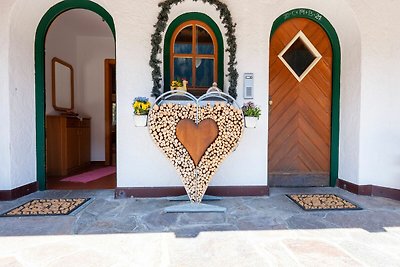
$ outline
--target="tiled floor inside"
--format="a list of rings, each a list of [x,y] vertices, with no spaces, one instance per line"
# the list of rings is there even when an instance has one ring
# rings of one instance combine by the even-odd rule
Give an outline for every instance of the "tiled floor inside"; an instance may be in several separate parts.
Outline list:
[[[113,190],[87,191],[59,191],[51,190],[32,194],[14,201],[0,202],[0,214],[33,198],[92,197],[93,201],[75,215],[64,216],[0,218],[0,266],[213,266],[217,264],[223,266],[291,266],[295,265],[314,266],[324,264],[330,266],[350,265],[355,266],[400,266],[400,202],[379,197],[358,196],[337,188],[274,188],[269,197],[232,197],[208,203],[227,208],[226,213],[165,213],[163,208],[180,203],[171,202],[164,198],[150,199],[114,199]],[[286,197],[286,193],[334,193],[351,201],[363,208],[362,210],[344,211],[304,211]]]

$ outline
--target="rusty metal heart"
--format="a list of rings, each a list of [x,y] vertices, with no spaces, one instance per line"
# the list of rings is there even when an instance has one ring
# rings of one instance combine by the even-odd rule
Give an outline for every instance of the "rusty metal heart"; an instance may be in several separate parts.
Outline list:
[[[195,164],[197,166],[209,146],[214,142],[218,135],[218,127],[215,121],[211,119],[206,119],[197,124],[193,120],[187,119],[183,119],[178,122],[176,129],[176,134],[177,138],[182,144],[188,152]]]

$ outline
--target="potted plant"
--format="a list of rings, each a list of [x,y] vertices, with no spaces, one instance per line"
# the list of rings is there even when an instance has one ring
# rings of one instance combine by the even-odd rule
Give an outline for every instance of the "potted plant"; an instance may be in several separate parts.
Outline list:
[[[187,87],[188,81],[185,79],[180,80],[182,81],[177,80],[173,80],[171,83],[171,87],[170,85],[171,90],[186,91],[187,91]]]
[[[134,120],[135,126],[143,127],[147,125],[147,116],[150,110],[151,105],[147,97],[136,97],[133,102],[132,104],[134,111]]]
[[[242,109],[244,115],[245,121],[245,127],[248,128],[255,128],[256,126],[256,124],[261,114],[261,110],[260,107],[256,106],[253,102],[249,101],[249,102],[243,104]]]

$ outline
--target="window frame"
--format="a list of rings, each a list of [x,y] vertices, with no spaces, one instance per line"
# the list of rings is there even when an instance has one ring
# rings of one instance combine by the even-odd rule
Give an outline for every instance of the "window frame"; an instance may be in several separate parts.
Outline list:
[[[213,55],[215,67],[214,68],[214,79],[218,83],[218,87],[222,89],[224,88],[224,66],[223,62],[224,58],[224,49],[222,35],[216,23],[208,16],[204,14],[195,12],[192,12],[181,15],[171,22],[165,35],[164,44],[164,65],[163,63],[164,70],[163,74],[164,88],[164,93],[170,90],[171,77],[173,77],[173,58],[173,45],[175,42],[176,37],[181,30],[191,24],[190,22],[195,21],[197,25],[206,30],[210,35],[213,40],[214,48],[214,55]],[[193,92],[204,92],[209,88],[197,87],[191,88],[189,89]],[[198,58],[206,58],[212,55],[205,55]],[[193,50],[192,55],[197,53],[197,51]],[[192,38],[196,38],[194,32]],[[193,63],[192,61],[192,73],[193,71]],[[195,45],[192,40],[192,45]],[[185,54],[179,54],[180,56]]]
[[[173,34],[171,39],[170,50],[170,79],[173,79],[174,75],[174,58],[188,58],[192,59],[192,86],[188,87],[188,91],[199,92],[206,91],[210,87],[217,77],[218,73],[218,62],[217,58],[218,52],[218,46],[215,35],[211,28],[206,24],[198,20],[189,20],[179,25],[175,30]],[[212,59],[214,63],[213,71],[214,79],[211,84],[205,87],[196,86],[197,82],[196,61],[198,59]],[[175,53],[174,49],[175,49],[176,38],[182,30],[188,27],[189,25],[192,29],[192,38],[191,42],[192,48],[192,53],[188,54],[179,53]],[[197,53],[197,27],[204,29],[209,35],[212,41],[213,47],[213,54],[201,54]]]
[[[286,67],[293,75],[300,83],[307,75],[317,64],[322,57],[322,56],[306,35],[300,30],[278,55],[278,57]],[[301,75],[298,75],[294,69],[292,67],[286,60],[284,57],[284,55],[297,40],[298,40],[302,41],[305,46],[309,51],[315,58],[313,60],[308,66],[302,73]]]

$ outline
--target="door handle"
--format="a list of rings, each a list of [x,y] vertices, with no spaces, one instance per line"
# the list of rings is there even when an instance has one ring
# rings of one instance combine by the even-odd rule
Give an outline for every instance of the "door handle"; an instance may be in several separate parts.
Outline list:
[[[271,96],[269,96],[268,107],[268,109],[269,113],[270,113],[272,109],[273,101]]]

